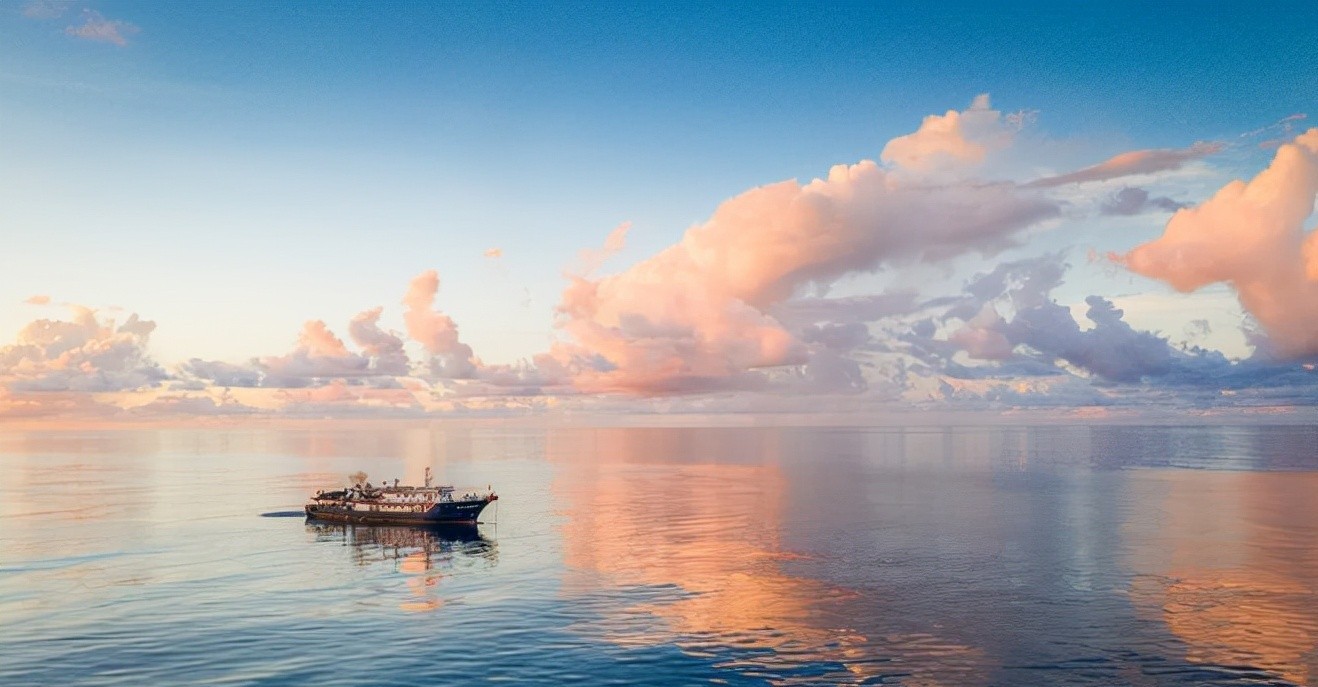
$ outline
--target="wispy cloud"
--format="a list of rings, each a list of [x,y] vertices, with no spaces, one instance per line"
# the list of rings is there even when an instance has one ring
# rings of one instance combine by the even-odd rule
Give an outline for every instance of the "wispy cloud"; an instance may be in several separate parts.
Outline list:
[[[1140,174],[1148,174],[1179,169],[1188,162],[1220,152],[1223,148],[1222,144],[1214,142],[1201,142],[1184,149],[1149,149],[1124,152],[1098,164],[1067,173],[1035,180],[1025,186],[1036,188],[1046,188],[1078,183],[1102,181]]]
[[[73,0],[31,0],[23,5],[22,14],[28,18],[42,20],[55,19],[63,16],[73,5]]]
[[[48,305],[51,301],[50,295],[36,294],[25,299],[24,303],[31,305]]]
[[[96,10],[86,9],[82,11],[82,23],[69,26],[64,30],[67,35],[84,40],[107,43],[122,47],[129,43],[128,37],[136,34],[141,30],[136,26],[125,21],[109,19]]]

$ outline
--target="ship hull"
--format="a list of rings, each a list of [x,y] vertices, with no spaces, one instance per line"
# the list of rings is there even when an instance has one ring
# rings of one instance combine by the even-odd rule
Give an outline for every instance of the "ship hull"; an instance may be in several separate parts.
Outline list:
[[[390,510],[371,510],[372,504],[363,502],[347,504],[339,503],[311,503],[306,505],[305,512],[309,519],[333,522],[379,524],[433,525],[444,524],[474,524],[478,522],[479,515],[494,499],[482,499],[474,501],[458,501],[438,503],[425,512],[414,512]]]

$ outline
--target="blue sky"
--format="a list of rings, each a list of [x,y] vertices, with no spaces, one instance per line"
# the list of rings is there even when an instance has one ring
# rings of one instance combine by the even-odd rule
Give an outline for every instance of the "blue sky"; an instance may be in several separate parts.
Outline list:
[[[437,302],[486,361],[509,362],[547,348],[565,271],[622,221],[633,222],[626,246],[605,271],[622,269],[671,245],[725,199],[763,183],[823,176],[831,165],[876,158],[888,140],[914,131],[926,115],[964,109],[982,92],[1003,112],[1038,111],[1029,133],[1053,152],[1039,172],[1082,167],[1127,150],[1226,140],[1312,108],[1318,88],[1317,9],[1312,3],[1270,4],[1243,15],[1239,4],[1203,3],[1193,7],[1148,7],[1138,3],[1018,3],[1006,8],[979,5],[755,3],[718,7],[702,4],[365,3],[148,3],[79,1],[0,5],[0,194],[6,249],[0,259],[0,331],[13,332],[47,311],[19,304],[34,293],[102,309],[114,305],[157,321],[151,352],[165,364],[194,357],[235,360],[287,351],[304,319],[323,319],[338,331],[358,310],[384,304],[384,325],[402,328],[397,303],[412,275],[434,268],[443,280]],[[1083,220],[1039,240],[1038,249],[1075,249],[1127,250],[1159,235],[1165,216],[1117,221]],[[1201,178],[1176,181],[1188,200],[1235,176],[1250,176],[1266,165],[1271,153],[1248,146],[1228,149]],[[1088,293],[1167,292],[1152,281],[1080,267],[1058,296],[1078,302]],[[120,23],[124,44],[82,39],[65,31],[90,19]],[[971,259],[956,269],[991,267]],[[916,269],[911,278],[942,278]]]

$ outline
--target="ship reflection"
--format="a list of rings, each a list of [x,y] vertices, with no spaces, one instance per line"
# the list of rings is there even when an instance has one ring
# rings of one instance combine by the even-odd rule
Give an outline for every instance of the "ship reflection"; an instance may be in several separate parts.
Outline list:
[[[441,607],[444,602],[437,589],[442,579],[474,570],[488,569],[498,563],[497,545],[475,526],[465,525],[419,526],[368,526],[308,520],[305,528],[317,543],[339,544],[348,548],[354,564],[365,567],[392,566],[392,571],[403,576],[404,598],[397,604],[400,610],[411,612],[433,611]]]

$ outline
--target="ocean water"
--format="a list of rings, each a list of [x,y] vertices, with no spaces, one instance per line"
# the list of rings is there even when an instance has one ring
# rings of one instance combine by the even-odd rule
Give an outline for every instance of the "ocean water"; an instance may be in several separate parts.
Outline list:
[[[307,428],[6,432],[0,435],[0,685],[682,685],[1318,685],[1318,427],[1227,427],[613,428],[358,424]],[[374,480],[420,481],[425,466],[460,486],[492,486],[502,497],[474,532],[317,525],[295,515],[307,495],[361,469]]]

